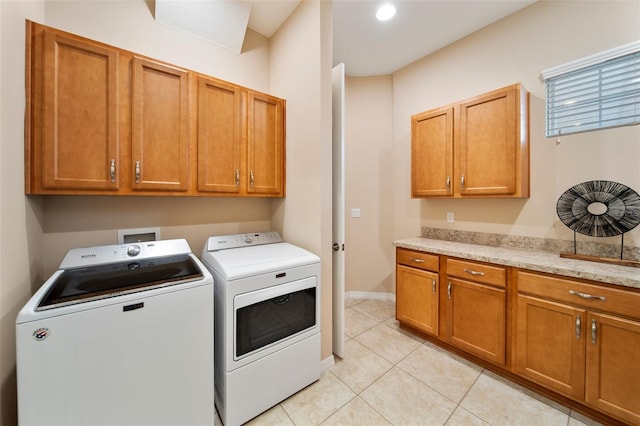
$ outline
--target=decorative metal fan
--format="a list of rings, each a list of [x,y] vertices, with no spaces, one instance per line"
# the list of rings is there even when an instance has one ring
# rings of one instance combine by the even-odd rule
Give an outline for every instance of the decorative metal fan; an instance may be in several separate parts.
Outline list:
[[[574,254],[575,252],[575,233],[596,237],[607,237],[621,235],[624,240],[624,233],[636,227],[640,222],[640,195],[630,188],[622,184],[610,181],[600,180],[582,182],[570,188],[559,197],[556,208],[558,216],[565,225],[574,231]],[[624,245],[622,241],[621,258]]]

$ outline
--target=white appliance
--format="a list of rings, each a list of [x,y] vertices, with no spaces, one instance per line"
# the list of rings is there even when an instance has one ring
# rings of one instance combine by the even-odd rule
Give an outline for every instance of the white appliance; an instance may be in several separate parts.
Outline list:
[[[130,244],[72,249],[66,255],[59,268],[43,285],[20,311],[16,321],[18,402],[18,420],[21,425],[213,425],[215,416],[214,402],[213,345],[213,278],[193,253],[185,240],[167,240]]]
[[[214,341],[215,353],[215,402],[222,421],[227,426],[234,426],[244,423],[320,378],[321,368],[320,339],[320,258],[302,248],[284,242],[277,232],[211,236],[203,249],[201,259],[214,275],[215,325]]]

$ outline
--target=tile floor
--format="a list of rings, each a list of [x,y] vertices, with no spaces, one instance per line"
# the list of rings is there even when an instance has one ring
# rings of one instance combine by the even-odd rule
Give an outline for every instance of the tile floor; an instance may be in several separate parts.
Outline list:
[[[345,356],[343,360],[336,358],[336,365],[323,373],[321,379],[251,421],[250,425],[496,425],[561,425],[565,426],[598,425],[594,421],[512,383],[480,367],[447,352],[398,328],[392,304],[372,299],[348,299],[346,304]]]

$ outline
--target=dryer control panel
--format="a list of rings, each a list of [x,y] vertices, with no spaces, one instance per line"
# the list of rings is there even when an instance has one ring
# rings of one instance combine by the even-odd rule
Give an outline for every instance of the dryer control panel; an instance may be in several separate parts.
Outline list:
[[[276,231],[272,231],[268,232],[239,234],[237,234],[209,237],[207,244],[207,250],[209,252],[236,248],[268,244],[279,243],[283,242],[282,237]]]

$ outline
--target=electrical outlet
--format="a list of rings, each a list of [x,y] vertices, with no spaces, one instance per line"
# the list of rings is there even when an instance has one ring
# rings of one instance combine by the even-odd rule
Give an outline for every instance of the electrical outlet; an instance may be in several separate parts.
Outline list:
[[[353,208],[351,211],[351,217],[354,218],[360,218],[361,216],[361,212],[359,208]]]
[[[454,221],[454,213],[452,212],[447,212],[446,217],[447,222],[449,223],[453,223]]]

